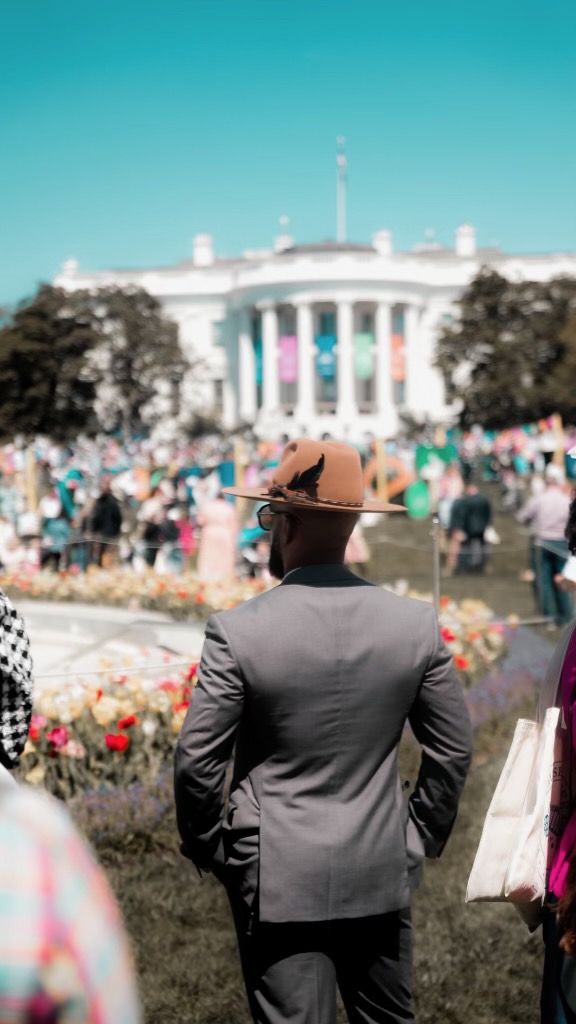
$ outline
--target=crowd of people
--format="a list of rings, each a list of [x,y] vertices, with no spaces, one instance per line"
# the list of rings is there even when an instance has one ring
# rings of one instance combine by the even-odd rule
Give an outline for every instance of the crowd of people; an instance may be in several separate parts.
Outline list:
[[[265,485],[278,462],[285,438],[268,443],[246,434],[239,438],[214,436],[191,442],[184,440],[158,444],[149,439],[126,443],[107,437],[59,446],[39,437],[27,450],[14,444],[0,448],[0,571],[33,573],[39,570],[83,572],[91,566],[178,575],[191,569],[203,580],[216,582],[267,574],[268,540],[248,506],[222,495],[222,489],[239,479],[250,485]],[[499,542],[493,523],[495,512],[510,512],[530,534],[529,566],[538,612],[564,622],[570,601],[559,580],[567,551],[556,527],[552,532],[531,514],[539,500],[539,487],[548,494],[547,465],[557,466],[559,450],[567,452],[576,438],[570,429],[560,437],[546,423],[492,434],[478,429],[462,435],[435,429],[416,437],[389,439],[382,445],[389,488],[402,476],[406,486],[419,479],[429,491],[429,512],[439,514],[445,575],[483,574],[492,545]],[[363,466],[365,494],[374,493],[381,483],[376,477],[375,439],[368,434],[356,446]],[[370,554],[362,524],[357,523],[346,552],[346,562],[367,572]],[[562,489],[566,492],[576,462],[566,456]]]

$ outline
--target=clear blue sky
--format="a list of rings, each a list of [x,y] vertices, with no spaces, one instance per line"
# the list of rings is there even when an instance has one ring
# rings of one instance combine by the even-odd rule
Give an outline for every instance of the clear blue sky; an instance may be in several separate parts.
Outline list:
[[[209,230],[221,255],[271,244],[281,214],[290,215],[292,232],[300,242],[335,236],[335,136],[347,137],[349,172],[348,238],[367,241],[376,228],[390,227],[397,247],[411,246],[431,226],[441,242],[451,243],[455,226],[466,220],[476,224],[480,244],[498,243],[509,251],[576,250],[576,4],[571,0],[318,0],[4,0],[1,6],[0,105],[0,304],[28,295],[39,280],[49,280],[66,257],[75,256],[83,268],[161,265],[189,257],[194,233]]]

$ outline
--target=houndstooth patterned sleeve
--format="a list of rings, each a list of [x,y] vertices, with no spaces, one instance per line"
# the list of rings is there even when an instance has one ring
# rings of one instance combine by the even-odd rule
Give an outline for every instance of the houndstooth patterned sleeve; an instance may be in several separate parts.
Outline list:
[[[8,768],[16,767],[28,735],[32,710],[33,666],[29,641],[23,620],[5,594],[0,589],[0,761]]]

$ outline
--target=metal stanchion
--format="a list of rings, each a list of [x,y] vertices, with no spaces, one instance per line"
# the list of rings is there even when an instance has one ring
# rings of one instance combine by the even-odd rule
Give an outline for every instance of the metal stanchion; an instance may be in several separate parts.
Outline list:
[[[534,545],[535,589],[539,614],[544,616],[543,572],[543,562],[542,545],[535,540]]]
[[[432,520],[433,559],[433,588],[434,606],[437,614],[439,614],[440,608],[440,531],[439,518],[435,515]]]

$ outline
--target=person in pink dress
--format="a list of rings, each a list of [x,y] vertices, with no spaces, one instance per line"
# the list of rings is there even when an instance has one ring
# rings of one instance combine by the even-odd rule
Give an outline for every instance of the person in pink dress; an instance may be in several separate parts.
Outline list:
[[[217,498],[204,504],[196,521],[201,529],[198,560],[198,576],[202,581],[223,582],[233,579],[236,573],[237,540],[239,531],[238,515],[235,506],[220,494]]]

